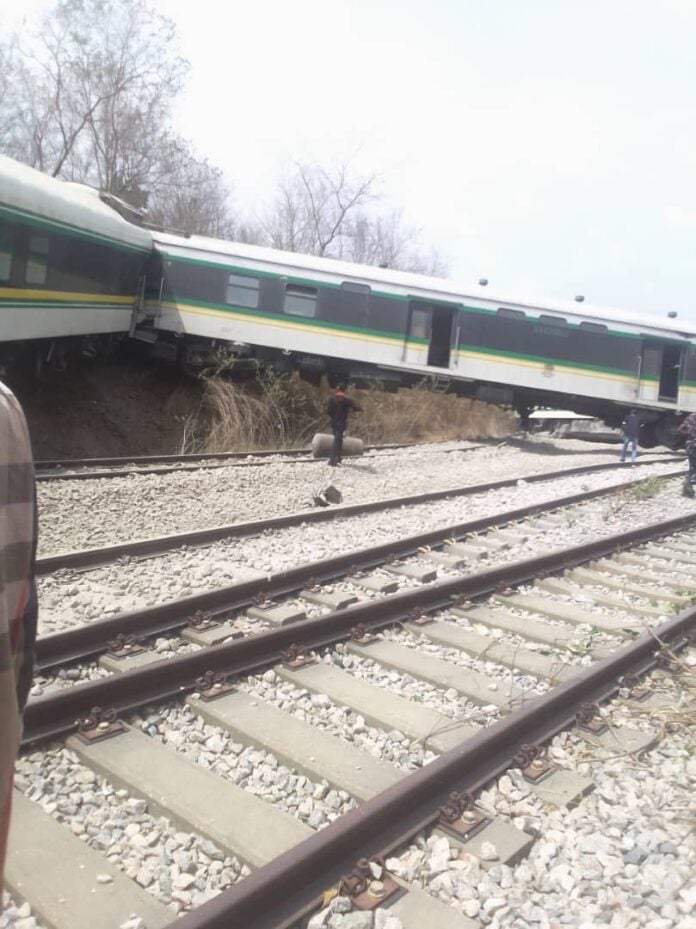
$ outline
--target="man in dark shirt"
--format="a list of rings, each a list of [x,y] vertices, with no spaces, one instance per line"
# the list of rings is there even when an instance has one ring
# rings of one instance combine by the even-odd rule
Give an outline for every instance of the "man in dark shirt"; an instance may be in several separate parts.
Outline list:
[[[692,413],[684,419],[678,428],[678,431],[685,434],[686,439],[685,444],[685,448],[688,458],[689,470],[684,482],[683,495],[689,497],[695,497],[694,485],[696,485],[696,413]]]
[[[631,445],[631,461],[635,462],[637,458],[637,445],[639,437],[640,423],[639,417],[636,410],[632,409],[624,421],[622,426],[623,430],[621,461],[622,463],[626,461],[626,456],[629,444]]]
[[[327,413],[330,419],[334,438],[332,451],[329,461],[330,466],[340,465],[343,445],[343,436],[347,426],[348,416],[351,411],[361,412],[360,406],[345,394],[346,385],[342,383],[337,386],[336,393],[329,400],[327,406]]]

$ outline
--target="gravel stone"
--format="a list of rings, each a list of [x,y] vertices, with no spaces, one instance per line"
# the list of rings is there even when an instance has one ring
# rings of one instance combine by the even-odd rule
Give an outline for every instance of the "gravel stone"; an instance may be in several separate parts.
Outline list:
[[[149,816],[145,801],[129,797],[126,790],[116,790],[106,779],[86,768],[70,750],[57,744],[19,759],[16,766],[15,784],[28,798],[37,802],[89,846],[101,852],[111,864],[117,867],[177,913],[193,908],[244,876],[241,863],[225,854],[210,843],[192,834],[175,830],[166,818]],[[219,873],[209,867],[212,856],[205,852],[213,852],[225,866]],[[96,876],[97,883],[107,884],[113,881],[111,874],[103,873]]]
[[[355,807],[355,801],[344,791],[331,790],[325,781],[315,782],[303,775],[299,775],[283,765],[270,753],[256,748],[239,746],[223,729],[209,725],[188,706],[167,705],[148,708],[144,716],[136,717],[135,724],[150,736],[170,745],[186,757],[257,796],[287,811],[313,828],[322,828],[342,814]],[[255,685],[269,687],[258,678],[251,678]],[[242,682],[241,687],[250,688],[250,684]]]
[[[540,801],[514,768],[476,798],[479,807],[538,837],[527,859],[512,868],[497,861],[486,869],[471,855],[452,846],[447,870],[439,869],[446,856],[437,839],[420,837],[397,859],[389,859],[389,869],[493,929],[561,929],[694,929],[696,846],[687,815],[696,785],[696,777],[688,766],[693,756],[693,738],[689,728],[694,716],[684,686],[690,672],[685,664],[680,678],[651,674],[648,686],[669,698],[668,708],[660,711],[614,702],[602,710],[611,725],[661,726],[664,735],[656,748],[637,759],[590,745],[573,731],[560,733],[552,742],[548,753],[555,764],[591,778],[597,788],[572,809],[558,809]],[[433,861],[435,840],[440,856]]]
[[[166,601],[248,579],[250,572],[267,574],[356,549],[356,539],[372,545],[438,526],[448,528],[454,522],[497,513],[502,510],[538,502],[587,487],[605,487],[611,482],[619,485],[635,475],[618,470],[610,476],[603,473],[498,490],[471,497],[457,497],[434,503],[390,511],[388,520],[380,513],[264,533],[256,538],[224,541],[204,548],[178,549],[157,558],[143,560],[129,559],[87,572],[61,571],[39,580],[41,632],[55,632],[78,623]],[[124,541],[137,536],[132,523],[142,512],[135,496],[127,498],[117,512],[127,522],[121,532]],[[162,485],[162,504],[172,493],[178,513],[190,515],[183,528],[190,528],[202,503],[197,498],[194,512],[187,513],[187,498],[177,499],[174,485]],[[50,529],[55,520],[58,532],[72,531],[77,517],[70,508],[70,519],[62,519],[55,506],[44,519]],[[449,485],[480,481],[480,472],[468,470],[454,480],[450,471]],[[497,554],[491,563],[519,558],[524,547],[518,545]],[[600,510],[596,523],[606,534],[606,500],[585,504]],[[673,468],[673,464],[653,464],[647,471],[660,474]],[[550,543],[556,545],[565,538],[563,528]],[[401,586],[412,586],[417,582],[400,577]],[[62,549],[82,547],[87,543],[64,544]],[[372,493],[383,483],[373,477]],[[350,588],[363,599],[370,594]],[[583,460],[597,463],[597,457],[583,456]],[[537,471],[542,471],[537,455],[534,462]],[[90,510],[83,518],[94,519],[95,513]],[[149,535],[165,531],[157,525]],[[266,497],[258,494],[258,485],[254,485],[255,497]],[[109,480],[110,494],[113,498],[113,481]],[[71,493],[68,506],[75,504]],[[313,616],[323,611],[314,607]],[[679,493],[675,483],[674,498]],[[653,501],[642,501],[643,507]]]

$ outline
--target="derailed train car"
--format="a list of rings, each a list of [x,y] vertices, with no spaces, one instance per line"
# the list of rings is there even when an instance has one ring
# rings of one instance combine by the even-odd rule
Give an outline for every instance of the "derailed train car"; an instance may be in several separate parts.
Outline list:
[[[147,300],[140,311],[138,331],[162,339],[194,369],[224,355],[227,365],[244,370],[260,360],[300,371],[308,379],[349,377],[357,382],[378,382],[385,386],[410,385],[428,379],[437,388],[524,410],[537,406],[560,406],[604,419],[610,425],[618,425],[630,406],[642,409],[643,445],[675,444],[680,412],[696,409],[696,332],[669,319],[656,319],[609,310],[579,308],[577,303],[541,305],[486,297],[468,292],[450,281],[210,239],[153,233],[156,262],[151,266]]]
[[[153,250],[151,233],[126,220],[100,198],[98,190],[57,180],[0,155],[0,340],[6,350],[30,340],[42,349],[36,357],[60,356],[70,346],[90,355],[96,351],[99,340],[129,333],[134,309],[142,294],[145,263]]]
[[[684,412],[696,410],[696,329],[678,322],[571,303],[541,303],[489,296],[451,281],[195,236],[171,235],[142,228],[134,211],[89,187],[61,182],[0,155],[0,350],[34,343],[39,358],[59,357],[72,346],[89,355],[113,339],[136,338],[153,354],[177,360],[194,373],[213,366],[242,373],[255,371],[260,362],[285,370],[297,370],[309,380],[350,378],[358,383],[378,383],[388,389],[428,381],[434,388],[513,407],[523,414],[535,406],[555,406],[602,418],[610,426],[618,425],[629,407],[641,409],[643,445],[677,444],[676,427]]]

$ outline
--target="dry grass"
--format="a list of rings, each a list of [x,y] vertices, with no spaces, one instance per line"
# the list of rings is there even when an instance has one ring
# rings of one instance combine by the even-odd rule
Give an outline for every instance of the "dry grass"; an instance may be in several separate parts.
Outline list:
[[[296,376],[286,377],[267,372],[253,382],[241,384],[214,377],[204,379],[202,396],[198,409],[186,418],[181,445],[181,452],[208,452],[241,451],[254,449],[303,447],[309,444],[314,433],[330,431],[325,409],[331,391],[327,386],[313,387]],[[515,428],[516,417],[491,405],[417,388],[389,394],[377,390],[351,391],[364,412],[351,417],[349,433],[371,444],[395,442],[420,442],[505,436]]]

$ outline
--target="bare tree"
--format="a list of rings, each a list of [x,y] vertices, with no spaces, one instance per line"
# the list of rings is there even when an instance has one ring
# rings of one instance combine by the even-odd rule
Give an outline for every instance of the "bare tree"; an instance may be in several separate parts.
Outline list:
[[[343,257],[358,263],[370,264],[434,276],[447,276],[448,268],[446,263],[436,250],[425,251],[420,244],[421,230],[404,223],[402,210],[394,210],[383,215],[369,215],[361,213],[352,218],[347,249]]]
[[[382,213],[378,210],[380,198],[377,192],[378,175],[352,177],[350,167],[346,162],[333,170],[310,164],[295,163],[291,171],[282,178],[271,206],[262,217],[260,224],[264,244],[286,250],[440,276],[448,274],[446,264],[436,251],[424,251],[420,244],[420,231],[404,223],[401,211]]]
[[[222,238],[233,238],[236,230],[235,220],[230,205],[230,190],[223,180],[222,172],[207,161],[194,155],[189,144],[178,138],[169,139],[168,152],[162,152],[160,166],[161,176],[156,185],[148,208],[148,220],[161,226],[190,233]]]
[[[133,139],[139,137],[146,119],[151,131],[157,132],[168,115],[173,98],[180,89],[188,64],[176,54],[174,25],[148,5],[147,0],[58,0],[57,5],[43,16],[34,35],[19,43],[16,66],[7,91],[18,120],[9,153],[52,175],[91,181],[116,194],[118,185],[112,181],[127,176]],[[3,43],[6,56],[12,49],[11,42]]]
[[[44,15],[34,35],[20,43],[10,37],[0,44],[0,145],[6,153],[52,175],[93,184],[141,208],[149,207],[154,219],[189,231],[218,235],[228,234],[232,226],[228,192],[219,170],[194,154],[189,144],[170,129],[172,104],[181,88],[189,65],[177,53],[174,25],[146,0],[59,0],[55,7]]]
[[[298,163],[294,164],[292,172],[281,180],[272,206],[261,219],[261,224],[270,245],[276,248],[328,257],[342,257],[351,218],[354,213],[374,199],[373,188],[377,176],[351,178],[348,164],[342,164],[333,172],[316,165]]]
[[[333,169],[298,162],[282,177],[271,205],[258,221],[241,222],[232,211],[230,194],[220,170],[196,154],[189,143],[171,129],[172,105],[181,88],[189,65],[178,54],[174,24],[155,9],[153,0],[60,0],[43,16],[33,36],[0,39],[0,150],[54,176],[92,184],[144,210],[151,222],[184,231],[259,243],[286,250],[432,273],[446,272],[439,255],[421,250],[418,231],[406,225],[400,213],[380,210],[377,175],[357,176],[346,162]]]

